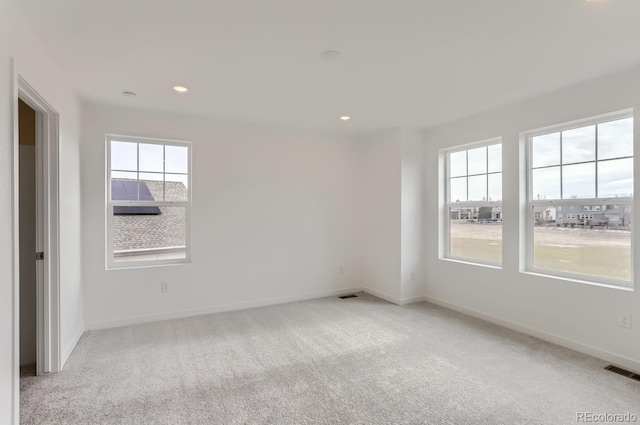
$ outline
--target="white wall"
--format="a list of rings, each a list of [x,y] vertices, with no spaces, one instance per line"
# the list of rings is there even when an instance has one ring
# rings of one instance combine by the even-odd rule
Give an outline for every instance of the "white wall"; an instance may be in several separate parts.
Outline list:
[[[285,129],[215,121],[209,118],[188,117],[90,104],[85,104],[83,110],[82,167],[85,322],[89,329],[238,308],[309,297],[341,293],[361,286],[358,232],[359,216],[355,199],[358,193],[358,144],[339,137]],[[192,263],[184,265],[105,271],[105,133],[185,140],[193,142]],[[170,293],[160,293],[160,281],[170,282]]]
[[[519,132],[634,107],[637,124],[640,110],[640,69],[635,69],[526,101],[510,105],[427,131],[424,156],[428,191],[423,202],[426,207],[425,267],[427,296],[431,299],[600,357],[640,372],[640,324],[638,319],[631,330],[616,326],[619,313],[631,312],[635,318],[640,318],[640,293],[543,277],[519,272],[519,246],[523,241],[518,217],[520,204]],[[438,149],[499,136],[503,138],[504,257],[502,270],[457,263],[438,259]],[[635,126],[636,153],[640,153],[640,124]],[[635,169],[640,171],[640,154],[635,156]],[[634,250],[634,264],[639,265],[639,249]],[[637,248],[640,236],[636,230],[632,239]],[[636,194],[640,181],[636,177]],[[640,211],[636,197],[635,210]]]
[[[365,136],[360,139],[361,147],[361,204],[362,216],[361,231],[363,267],[363,285],[368,292],[397,304],[404,304],[423,300],[424,296],[422,235],[422,194],[423,186],[422,147],[423,137],[419,130],[407,128],[394,128]]]
[[[405,303],[422,300],[424,295],[423,271],[421,265],[423,260],[422,239],[422,224],[423,220],[422,199],[423,181],[422,133],[417,130],[404,128],[400,131],[402,136],[401,157],[401,303]]]
[[[401,165],[402,134],[401,129],[397,128],[376,133],[361,140],[361,180],[360,201],[362,213],[361,222],[362,241],[361,248],[363,263],[363,285],[373,294],[395,303],[400,303],[402,298],[401,281]]]
[[[13,335],[14,302],[17,294],[13,292],[12,271],[14,266],[12,209],[13,197],[13,117],[14,97],[12,58],[15,59],[16,72],[25,78],[60,114],[61,148],[61,163],[60,188],[63,195],[60,204],[61,232],[61,340],[64,354],[69,354],[83,328],[82,315],[80,269],[81,265],[78,137],[79,131],[79,103],[66,78],[54,62],[11,0],[0,0],[0,317],[0,373],[0,423],[9,423],[17,418],[13,396],[17,396],[18,370],[13,368],[13,359],[19,354]]]

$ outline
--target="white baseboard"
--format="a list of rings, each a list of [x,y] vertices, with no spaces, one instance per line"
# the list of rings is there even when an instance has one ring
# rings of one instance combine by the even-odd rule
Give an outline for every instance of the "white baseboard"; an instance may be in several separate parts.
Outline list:
[[[406,305],[415,303],[422,302],[426,301],[426,296],[416,296],[418,297],[414,297],[401,299],[400,305]]]
[[[153,315],[137,316],[110,321],[96,322],[90,323],[86,325],[86,330],[98,330],[159,321],[197,316],[202,315],[239,310],[306,300],[334,296],[349,294],[364,291],[361,287],[348,288],[324,291],[313,293],[284,297],[266,299],[241,303],[229,304],[193,309],[175,311]]]
[[[85,331],[84,326],[80,326],[77,330],[72,341],[68,346],[63,349],[61,357],[61,369],[63,369],[67,361],[78,343]]]
[[[541,339],[606,361],[618,366],[640,374],[640,361],[605,350],[567,338],[554,334],[491,315],[437,298],[426,296],[425,301],[471,316]]]
[[[362,291],[376,297],[397,305],[401,305],[401,300],[391,296],[383,292],[374,289],[368,288],[363,288]]]
[[[396,298],[389,295],[383,292],[374,289],[368,288],[363,288],[362,291],[367,293],[371,295],[382,299],[394,304],[402,306],[418,302],[422,302],[426,300],[426,296],[422,296],[400,299]]]

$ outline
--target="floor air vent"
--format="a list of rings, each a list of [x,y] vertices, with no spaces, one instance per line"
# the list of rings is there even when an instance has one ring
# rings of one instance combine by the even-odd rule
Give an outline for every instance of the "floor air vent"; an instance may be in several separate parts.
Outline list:
[[[349,295],[339,296],[340,299],[344,299],[355,298],[358,296],[356,295],[353,294]]]
[[[624,369],[611,365],[605,367],[605,369],[620,375],[628,377],[635,380],[640,381],[640,375],[634,373]]]

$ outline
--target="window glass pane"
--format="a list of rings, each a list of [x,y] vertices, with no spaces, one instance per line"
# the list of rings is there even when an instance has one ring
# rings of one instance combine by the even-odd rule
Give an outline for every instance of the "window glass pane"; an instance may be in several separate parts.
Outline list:
[[[120,179],[112,176],[111,183],[111,199],[115,201],[138,201],[140,193],[139,184],[138,180],[132,179]]]
[[[592,161],[595,161],[595,125],[591,126],[583,127],[562,132],[562,158],[563,164]]]
[[[562,214],[557,214],[557,219],[545,223],[537,222],[534,228],[534,264],[536,268],[619,280],[630,281],[631,273],[631,236],[630,227],[632,215],[630,206],[618,205],[607,205],[602,212],[591,207],[585,212],[583,206],[564,206]],[[547,208],[553,210],[552,205]]]
[[[163,145],[147,144],[139,143],[139,171],[154,172],[163,172]]]
[[[113,248],[114,262],[122,262],[143,261],[186,258],[186,207],[151,207],[156,211],[139,212],[135,210],[123,211],[119,213],[114,212],[113,219]]]
[[[478,176],[472,176],[468,178],[468,201],[487,201],[487,174]]]
[[[186,202],[188,199],[188,192],[187,188],[188,184],[188,176],[181,174],[165,174],[165,201],[181,201]]]
[[[142,181],[163,181],[164,176],[163,173],[141,173],[143,172],[139,173],[139,179]]]
[[[133,172],[111,171],[111,179],[116,179],[137,180],[137,174],[138,173],[134,172]]]
[[[488,189],[489,201],[502,201],[502,173],[498,173],[494,174],[488,174]]]
[[[152,199],[150,200],[159,201],[164,201],[164,191],[163,174],[159,173],[140,173],[141,183],[147,187]]]
[[[111,169],[114,170],[133,171],[137,171],[137,143],[111,141]]]
[[[598,198],[629,197],[633,197],[633,158],[626,159],[605,161],[598,161]]]
[[[497,264],[502,264],[502,207],[482,207],[480,208],[451,208],[449,212],[451,217],[450,224],[450,256]]]
[[[502,144],[496,144],[494,145],[488,146],[488,172],[502,172]]]
[[[450,166],[450,177],[455,177],[467,175],[467,151],[460,151],[462,152],[457,152],[449,154]]]
[[[535,137],[532,138],[532,164],[533,168],[545,166],[558,165],[560,164],[560,133],[554,133]]]
[[[166,145],[165,148],[165,172],[170,173],[188,173],[188,148],[183,146],[170,146]]]
[[[562,193],[563,199],[574,199],[595,198],[595,164],[593,161],[592,163],[580,164],[565,166],[562,167],[562,183],[563,189]]]
[[[468,151],[468,175],[487,173],[487,147],[480,147],[482,148],[472,149]]]
[[[633,118],[626,119],[603,123],[598,125],[598,159],[603,159],[623,157],[633,155]]]
[[[460,178],[456,178],[450,179],[450,192],[451,190],[450,198],[450,202],[463,202],[467,201],[467,177],[462,177]]]
[[[560,199],[560,167],[554,167],[550,168],[546,168],[534,170],[532,172],[532,200],[555,199]]]
[[[163,173],[139,173],[140,184],[146,186],[146,187],[150,194],[149,199],[140,199],[144,200],[163,201]]]

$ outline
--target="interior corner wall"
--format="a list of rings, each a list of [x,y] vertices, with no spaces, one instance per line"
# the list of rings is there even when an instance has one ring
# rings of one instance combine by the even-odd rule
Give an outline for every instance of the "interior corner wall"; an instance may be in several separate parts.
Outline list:
[[[100,105],[88,103],[83,106],[82,177],[85,320],[89,329],[103,328],[175,317],[209,313],[348,292],[361,287],[359,245],[356,229],[360,219],[357,207],[359,152],[355,140],[303,130],[217,121],[213,119]],[[193,150],[192,257],[190,264],[140,268],[106,270],[105,213],[106,133],[191,141]],[[160,293],[161,280],[169,283],[169,293]]]
[[[362,282],[364,287],[373,294],[389,301],[400,304],[402,299],[401,280],[401,165],[402,135],[401,129],[395,128],[377,133],[361,140],[361,182],[360,198],[361,220]]]
[[[423,158],[422,153],[422,132],[414,129],[402,128],[401,133],[401,304],[422,300],[424,296],[424,286],[422,265],[423,261],[422,242],[422,188],[423,184],[422,165]]]
[[[520,132],[635,107],[635,193],[640,184],[637,172],[640,168],[640,90],[640,69],[636,68],[587,83],[510,105],[425,131],[424,161],[428,191],[424,192],[426,235],[424,239],[426,287],[428,299],[604,359],[640,373],[640,326],[628,329],[616,326],[620,313],[630,313],[640,318],[640,297],[637,280],[640,232],[633,231],[633,262],[636,272],[635,292],[524,273],[520,272],[519,253],[524,243],[520,226],[520,189],[523,179],[520,167]],[[439,149],[502,136],[503,150],[503,270],[438,259],[438,191],[442,190],[439,183]],[[637,196],[633,209],[640,212]]]
[[[61,341],[64,361],[75,345],[77,338],[83,330],[82,315],[82,304],[80,228],[79,123],[79,104],[75,94],[65,75],[57,66],[30,26],[22,16],[14,2],[10,0],[0,0],[0,324],[0,381],[0,423],[10,423],[17,420],[17,412],[14,408],[13,395],[17,396],[19,371],[14,369],[14,356],[18,356],[18,349],[13,345],[14,313],[13,270],[14,266],[13,233],[17,228],[13,222],[14,94],[14,71],[20,75],[60,113],[60,191],[63,195],[60,200],[60,222]]]

